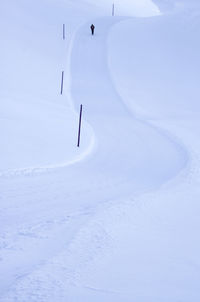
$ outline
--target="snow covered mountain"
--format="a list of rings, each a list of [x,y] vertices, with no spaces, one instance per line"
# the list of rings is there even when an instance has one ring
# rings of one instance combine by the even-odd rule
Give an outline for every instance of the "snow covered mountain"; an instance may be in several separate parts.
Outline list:
[[[26,1],[2,0],[0,19],[1,50],[0,97],[1,102],[0,119],[1,138],[0,175],[0,302],[7,302],[62,302],[103,301],[127,302],[174,301],[196,302],[200,299],[199,284],[200,246],[198,239],[200,204],[200,168],[199,117],[200,113],[199,62],[200,45],[199,38],[199,22],[200,7],[197,0],[154,0],[114,1],[102,0],[58,0]],[[79,107],[83,104],[83,114],[80,148],[76,147],[79,121]],[[92,22],[95,26],[94,36],[89,32]]]

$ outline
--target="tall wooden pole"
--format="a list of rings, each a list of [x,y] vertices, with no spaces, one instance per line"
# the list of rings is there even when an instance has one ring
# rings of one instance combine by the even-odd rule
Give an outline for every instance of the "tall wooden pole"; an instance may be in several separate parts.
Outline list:
[[[83,107],[81,103],[80,108],[79,123],[78,136],[78,140],[77,147],[81,146],[80,145],[80,141],[81,129],[82,113],[82,109]]]

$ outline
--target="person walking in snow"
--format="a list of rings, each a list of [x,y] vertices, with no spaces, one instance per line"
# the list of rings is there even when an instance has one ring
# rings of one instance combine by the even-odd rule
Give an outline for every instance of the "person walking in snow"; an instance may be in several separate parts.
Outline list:
[[[93,36],[94,34],[94,32],[95,26],[92,24],[90,28],[91,28],[91,32]]]

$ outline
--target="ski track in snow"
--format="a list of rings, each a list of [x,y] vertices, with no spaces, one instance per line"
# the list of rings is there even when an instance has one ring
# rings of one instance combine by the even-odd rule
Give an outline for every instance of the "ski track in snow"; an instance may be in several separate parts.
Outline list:
[[[83,231],[83,241],[87,238],[88,224],[92,221],[91,226],[95,223],[91,217],[102,210],[103,206],[123,198],[150,190],[154,190],[164,183],[174,178],[186,166],[188,158],[187,152],[179,142],[170,134],[158,127],[132,116],[123,103],[112,83],[106,61],[106,36],[110,28],[117,22],[121,22],[121,18],[113,20],[109,18],[94,20],[97,30],[95,37],[90,37],[87,31],[89,23],[83,26],[77,31],[73,41],[71,56],[71,92],[77,111],[81,102],[86,113],[84,117],[94,130],[97,142],[92,144],[84,154],[75,162],[51,166],[9,171],[2,174],[6,194],[5,199],[11,200],[11,204],[5,205],[0,214],[1,218],[7,215],[11,218],[16,216],[16,211],[22,211],[15,223],[5,226],[4,232],[1,238],[0,247],[3,253],[0,260],[0,264],[7,265],[8,275],[4,282],[4,276],[1,277],[1,290],[7,292],[9,287],[16,283],[16,287],[11,287],[10,295],[2,297],[1,302],[12,301],[27,302],[27,292],[30,301],[53,301],[43,286],[46,282],[50,282],[53,288],[57,288],[58,295],[65,285],[51,280],[52,274],[46,281],[41,271],[43,266],[48,265],[48,261],[63,250],[68,250],[70,255],[70,242],[79,242],[81,248],[81,236]],[[146,130],[153,139],[157,139],[166,144],[162,151],[164,155],[160,157],[156,153],[153,157],[153,165],[159,164],[155,173],[161,176],[161,181],[152,184],[150,180],[154,175],[148,174],[143,186],[140,182],[145,172],[144,166],[138,181],[134,172],[137,163],[131,161],[134,151],[126,140],[135,132],[138,138],[136,123],[142,129],[141,136]],[[171,154],[175,159],[175,166],[167,171],[162,171],[162,161],[166,159],[164,151],[167,145]],[[102,233],[98,239],[98,243],[103,245],[95,251],[91,251],[89,258],[95,257],[101,249],[105,248],[111,239]],[[70,284],[72,277],[63,263],[63,273]],[[93,203],[93,197],[99,192],[98,200],[102,203],[99,207]],[[71,187],[67,185],[74,176],[78,183]],[[16,205],[12,200],[18,194],[21,204]],[[90,172],[88,179],[83,179],[87,168]],[[68,208],[65,200],[69,200],[75,204]],[[83,91],[87,88],[90,94],[85,99]],[[46,259],[45,251],[47,248],[51,251]],[[84,267],[86,260],[79,257]],[[118,150],[114,148],[116,142],[119,142]],[[86,205],[81,204],[81,200],[87,200]],[[87,290],[98,291],[105,291],[92,288]],[[37,255],[32,259],[31,251]],[[92,81],[95,73],[99,76]],[[53,192],[47,193],[49,186]],[[126,156],[120,165],[119,160]],[[115,101],[109,104],[109,98]],[[37,175],[44,171],[46,175]],[[31,213],[34,219],[29,221]],[[150,150],[151,157],[155,150]],[[145,146],[141,137],[139,141]],[[121,193],[116,192],[119,186]],[[116,128],[112,128],[112,124],[116,124]],[[24,254],[28,260],[24,262]],[[57,239],[61,242],[56,246]],[[98,27],[104,31],[98,32]],[[101,140],[104,136],[104,146]],[[24,180],[27,184],[24,190]],[[124,139],[123,132],[127,135]],[[49,217],[44,222],[44,217]],[[57,183],[53,183],[56,177]],[[94,90],[93,84],[97,85]],[[38,276],[42,279],[37,281]],[[13,178],[20,175],[18,179]],[[14,263],[11,262],[14,256]],[[78,92],[76,87],[80,87]],[[123,115],[122,120],[119,115]],[[99,168],[103,164],[103,169]],[[81,81],[85,75],[85,79]],[[41,183],[45,182],[45,186]]]

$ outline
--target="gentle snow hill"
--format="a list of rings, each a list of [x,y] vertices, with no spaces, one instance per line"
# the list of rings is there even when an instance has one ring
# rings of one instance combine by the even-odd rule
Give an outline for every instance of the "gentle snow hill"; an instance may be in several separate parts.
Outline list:
[[[177,18],[172,14],[146,19],[129,20],[119,23],[113,27],[109,35],[109,64],[116,89],[123,99],[130,110],[137,116],[146,119],[156,119],[184,117],[198,118],[200,111],[199,99],[200,91],[199,80],[200,61],[198,60],[200,44],[197,38],[199,33],[198,27],[200,24],[198,20],[200,8],[187,14],[177,13]],[[120,47],[120,52],[115,52],[117,47]],[[144,34],[148,26],[148,35]],[[121,38],[118,43],[118,34]]]

